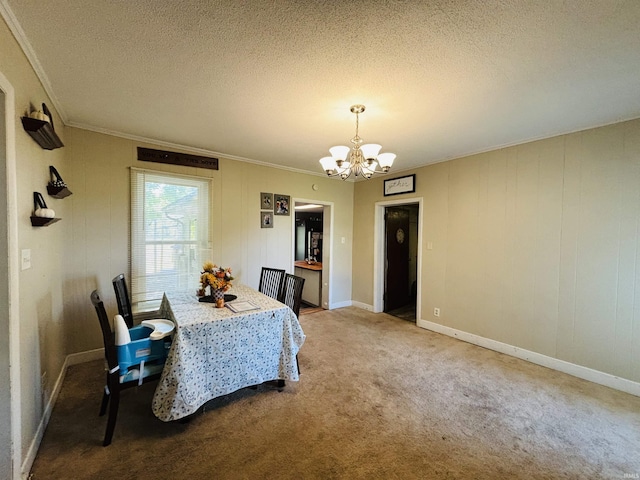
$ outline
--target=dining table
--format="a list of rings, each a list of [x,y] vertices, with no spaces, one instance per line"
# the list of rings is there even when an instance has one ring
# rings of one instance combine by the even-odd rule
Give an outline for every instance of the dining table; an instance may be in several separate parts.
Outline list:
[[[226,294],[237,297],[218,309],[215,303],[202,302],[194,293],[164,293],[158,315],[174,322],[175,330],[162,374],[152,399],[152,410],[155,416],[165,422],[176,420],[192,414],[208,401],[243,388],[274,380],[299,381],[297,354],[305,339],[305,335],[294,312],[286,305],[245,285],[235,284]]]

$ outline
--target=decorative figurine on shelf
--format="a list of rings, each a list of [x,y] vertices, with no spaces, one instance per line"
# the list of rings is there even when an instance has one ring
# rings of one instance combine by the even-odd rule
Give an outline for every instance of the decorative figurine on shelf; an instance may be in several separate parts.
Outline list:
[[[53,187],[66,188],[64,187],[68,187],[54,166],[49,166],[50,171],[51,179],[48,184]]]
[[[216,304],[216,307],[220,308],[224,306],[224,293],[232,286],[231,282],[233,279],[231,268],[220,267],[207,260],[203,266],[203,271],[200,277],[200,287],[196,292],[199,297],[206,296],[206,288],[209,287],[211,297],[212,297]]]
[[[48,218],[53,219],[55,216],[55,210],[48,208],[42,196],[39,192],[33,192],[34,200],[34,216],[42,218]]]

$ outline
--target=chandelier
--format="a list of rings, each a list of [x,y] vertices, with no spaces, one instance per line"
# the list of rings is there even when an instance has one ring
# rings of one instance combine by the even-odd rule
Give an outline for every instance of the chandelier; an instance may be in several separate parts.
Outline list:
[[[353,174],[356,177],[361,176],[368,179],[375,173],[387,173],[389,170],[396,156],[394,153],[379,153],[382,145],[374,144],[364,144],[358,133],[359,121],[359,116],[365,109],[364,105],[357,104],[350,107],[350,111],[356,115],[356,135],[350,140],[353,145],[352,147],[344,146],[335,146],[329,149],[331,156],[320,159],[320,163],[328,176],[339,176],[344,180]],[[382,170],[375,170],[378,164]]]

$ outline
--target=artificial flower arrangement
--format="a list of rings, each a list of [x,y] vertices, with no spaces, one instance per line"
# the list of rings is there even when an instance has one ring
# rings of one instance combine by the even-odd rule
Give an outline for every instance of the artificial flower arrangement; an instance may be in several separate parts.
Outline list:
[[[216,265],[209,261],[206,261],[203,266],[203,271],[200,277],[200,288],[197,292],[198,296],[204,296],[207,285],[210,286],[211,292],[213,295],[213,290],[221,290],[224,292],[228,290],[232,285],[231,281],[233,280],[232,272],[231,268],[226,268]]]

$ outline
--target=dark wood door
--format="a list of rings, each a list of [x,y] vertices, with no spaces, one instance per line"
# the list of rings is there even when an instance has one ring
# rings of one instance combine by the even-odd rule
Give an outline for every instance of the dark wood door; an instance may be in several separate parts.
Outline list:
[[[408,304],[410,300],[409,287],[409,211],[403,208],[389,207],[385,211],[386,251],[385,298],[384,312],[387,312]]]

